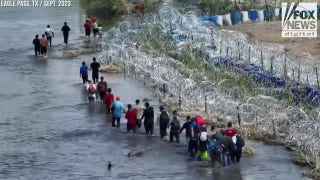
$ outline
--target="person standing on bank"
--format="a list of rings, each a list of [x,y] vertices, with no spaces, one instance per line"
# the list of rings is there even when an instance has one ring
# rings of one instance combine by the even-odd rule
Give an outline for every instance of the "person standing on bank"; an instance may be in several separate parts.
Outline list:
[[[46,35],[49,46],[51,47],[52,41],[53,36],[54,38],[54,33],[51,27],[49,26],[51,25],[47,25],[47,27],[45,31],[45,35]]]
[[[64,22],[64,25],[61,29],[61,30],[63,33],[64,38],[64,42],[67,46],[68,42],[69,32],[71,30],[67,24],[67,22]]]
[[[94,83],[98,82],[99,80],[99,73],[100,63],[98,62],[96,62],[96,58],[94,57],[93,56],[93,61],[90,66],[90,70],[92,70],[92,79]]]
[[[37,37],[39,37],[38,33],[35,37],[35,39],[33,41],[34,49],[36,57],[38,55],[40,55],[40,49],[41,51],[40,47],[41,49],[40,43],[40,39]]]

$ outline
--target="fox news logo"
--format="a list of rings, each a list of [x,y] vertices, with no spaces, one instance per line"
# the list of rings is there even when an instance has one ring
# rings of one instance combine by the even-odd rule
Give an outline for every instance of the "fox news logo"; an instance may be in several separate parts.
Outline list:
[[[288,7],[287,3],[282,3],[282,37],[317,37],[317,3],[299,3],[296,7],[294,3],[293,3]]]

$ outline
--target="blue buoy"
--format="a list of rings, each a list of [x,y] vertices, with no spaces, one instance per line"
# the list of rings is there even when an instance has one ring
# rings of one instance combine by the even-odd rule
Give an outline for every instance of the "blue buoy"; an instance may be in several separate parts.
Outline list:
[[[232,13],[232,22],[234,25],[240,23],[241,21],[241,16],[240,12],[236,11]]]
[[[249,17],[252,21],[256,21],[257,19],[257,11],[253,9],[252,8],[249,12]]]

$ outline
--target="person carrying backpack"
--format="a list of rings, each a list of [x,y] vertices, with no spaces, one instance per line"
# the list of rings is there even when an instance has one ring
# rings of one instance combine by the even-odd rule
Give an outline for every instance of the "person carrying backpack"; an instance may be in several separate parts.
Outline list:
[[[198,140],[199,144],[198,142],[199,147],[198,145],[199,152],[198,153],[198,158],[200,161],[203,160],[208,160],[208,136],[207,131],[205,127],[202,127],[200,134],[199,132]]]
[[[216,134],[213,134],[211,137],[209,144],[210,155],[213,166],[215,166],[215,162],[220,161],[218,162],[222,162],[223,149],[222,142],[218,139]]]
[[[232,146],[233,148],[232,152],[231,159],[234,163],[239,163],[240,161],[240,160],[242,153],[242,149],[245,145],[245,143],[243,139],[238,132],[237,130],[235,134],[232,138],[232,144],[233,142]]]
[[[102,75],[100,78],[100,82],[98,82],[98,88],[99,94],[101,101],[102,103],[105,95],[106,95],[107,89],[107,83],[108,82],[104,81],[104,77]]]
[[[161,106],[159,107],[160,111],[159,121],[160,131],[160,135],[161,139],[165,136],[167,136],[167,130],[166,132],[169,123],[170,121],[169,115],[168,114],[165,110],[163,106]]]
[[[91,80],[89,80],[88,83],[87,87],[88,93],[88,99],[89,103],[94,102],[96,97],[96,87],[94,83],[93,84]]]
[[[173,137],[175,137],[177,143],[180,143],[179,135],[180,131],[180,123],[177,117],[177,112],[175,109],[173,112],[173,117],[171,122],[170,123],[170,128],[171,126],[170,133],[170,142],[173,142]]]

